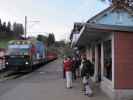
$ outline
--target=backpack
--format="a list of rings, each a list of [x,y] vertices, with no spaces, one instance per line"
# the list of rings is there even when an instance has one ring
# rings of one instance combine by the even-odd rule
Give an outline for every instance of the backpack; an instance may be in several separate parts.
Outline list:
[[[85,60],[87,61],[83,62],[83,67],[81,71],[81,77],[85,76],[90,77],[88,76],[93,76],[94,74],[94,66],[89,60]]]

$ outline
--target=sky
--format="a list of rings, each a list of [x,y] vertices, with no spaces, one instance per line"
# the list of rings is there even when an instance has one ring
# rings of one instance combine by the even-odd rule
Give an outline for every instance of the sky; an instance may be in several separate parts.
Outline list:
[[[47,35],[47,33],[54,33],[57,41],[59,40],[63,40],[68,39],[71,31],[73,27],[74,22],[85,22],[96,14],[109,6],[108,2],[106,2],[104,3],[99,0],[0,0],[0,17],[2,21],[7,21],[5,22],[11,21],[11,23],[16,22],[24,24],[24,17],[27,16],[28,22],[27,26],[28,25],[27,32],[29,36],[36,36],[39,34]]]

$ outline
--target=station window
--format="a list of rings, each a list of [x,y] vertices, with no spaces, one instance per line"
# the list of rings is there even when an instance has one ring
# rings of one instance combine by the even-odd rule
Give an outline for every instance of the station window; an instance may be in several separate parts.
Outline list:
[[[95,63],[95,47],[93,45],[92,50],[92,61],[94,65]]]
[[[105,40],[103,45],[104,51],[104,75],[107,79],[112,80],[112,44],[111,40],[107,40],[106,42]]]

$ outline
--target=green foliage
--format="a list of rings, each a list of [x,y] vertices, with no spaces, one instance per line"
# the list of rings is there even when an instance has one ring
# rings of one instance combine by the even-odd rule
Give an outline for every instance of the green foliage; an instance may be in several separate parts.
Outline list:
[[[56,47],[64,47],[65,45],[65,41],[61,40],[62,41],[56,41],[55,44]]]
[[[70,43],[64,43],[66,42],[62,40],[57,42],[56,40],[55,46],[58,45],[58,51],[61,57],[64,57],[64,55],[67,56],[72,56],[73,52],[73,50],[70,46]]]
[[[9,21],[7,27],[7,32],[11,32],[11,23]]]
[[[7,22],[2,22],[0,18],[0,39],[4,39],[8,38],[17,37],[15,38],[22,36],[20,35],[24,34],[24,28],[22,24],[16,23],[13,24],[13,29],[10,27],[12,27],[11,22],[5,23]]]
[[[6,32],[6,22],[4,22],[2,26],[2,31],[5,32]]]
[[[6,48],[8,43],[7,41],[0,41],[0,48]]]
[[[16,38],[11,37],[9,38],[0,39],[0,48],[7,48],[8,43],[10,40],[14,40]]]
[[[13,31],[15,36],[19,36],[24,34],[24,28],[22,24],[18,23],[14,23],[13,26]]]
[[[14,23],[13,27],[13,31],[11,28],[12,27],[11,22],[5,23],[7,22],[2,22],[0,18],[0,48],[6,48],[7,47],[8,41],[12,40],[13,39],[17,39],[15,38],[23,34],[24,34],[24,28],[22,24]]]
[[[112,3],[112,4],[119,5],[123,5],[124,4],[126,6],[133,8],[133,0],[99,0],[103,2],[108,1]]]
[[[38,35],[37,38],[37,40],[43,42],[43,43],[47,44],[47,37],[43,35]]]
[[[50,33],[48,37],[47,42],[48,46],[50,46],[54,44],[55,42],[55,37],[53,33]]]

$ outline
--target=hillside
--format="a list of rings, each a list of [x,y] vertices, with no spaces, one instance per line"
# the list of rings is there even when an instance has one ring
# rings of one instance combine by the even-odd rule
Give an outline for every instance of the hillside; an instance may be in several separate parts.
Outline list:
[[[0,38],[0,48],[6,48],[8,43],[8,41],[13,40],[11,39],[16,39],[14,38]]]

